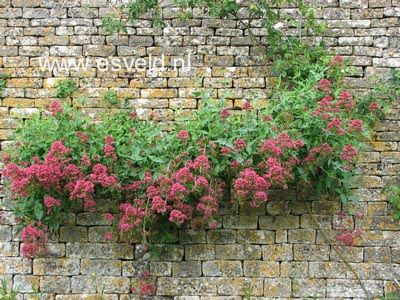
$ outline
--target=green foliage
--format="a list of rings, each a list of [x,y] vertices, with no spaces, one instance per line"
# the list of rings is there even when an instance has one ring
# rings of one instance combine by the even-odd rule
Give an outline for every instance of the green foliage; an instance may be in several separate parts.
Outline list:
[[[252,286],[251,281],[247,286],[243,288],[243,294],[244,292],[243,300],[251,300],[252,295],[254,290],[254,286]]]
[[[322,44],[312,45],[297,39],[291,38],[289,43],[283,43],[275,47],[273,51],[271,51],[266,55],[274,61],[272,69],[275,75],[285,82],[293,84],[293,83],[301,81],[314,75],[311,73],[315,71],[313,69],[316,64],[321,64],[326,58],[326,47]]]
[[[3,93],[6,87],[7,80],[10,78],[10,75],[7,74],[3,74],[0,79],[0,98],[3,97]]]
[[[105,17],[102,20],[102,26],[106,31],[109,34],[111,34],[122,31],[123,32],[126,34],[127,34],[127,30],[125,24],[123,24],[119,18],[114,14],[113,15]]]
[[[104,115],[101,122],[94,123],[75,108],[57,108],[50,116],[43,118],[39,115],[34,115],[16,130],[15,136],[18,146],[9,153],[12,162],[20,166],[28,166],[46,160],[49,150],[55,141],[61,141],[69,150],[66,159],[69,165],[75,165],[82,174],[82,178],[89,178],[93,168],[82,164],[84,155],[92,162],[106,166],[122,187],[138,181],[143,181],[150,173],[154,182],[163,176],[170,178],[189,161],[193,161],[201,154],[207,155],[210,167],[206,175],[211,187],[222,181],[226,187],[227,198],[236,198],[235,184],[244,170],[252,169],[269,180],[272,186],[279,188],[299,188],[299,192],[306,193],[308,189],[316,189],[319,195],[331,193],[345,202],[349,200],[357,171],[353,164],[357,153],[362,149],[362,141],[368,138],[369,128],[376,119],[375,111],[364,112],[342,86],[343,60],[339,57],[324,57],[309,66],[309,77],[295,78],[291,86],[280,84],[266,106],[255,98],[251,103],[245,102],[242,110],[229,111],[225,109],[227,103],[224,98],[217,100],[211,98],[212,90],[201,95],[201,108],[189,116],[179,118],[173,123],[160,123],[152,118],[142,121],[134,113],[120,112]],[[52,230],[58,229],[60,218],[72,205],[69,188],[45,188],[33,181],[28,185],[24,185],[25,194],[17,195],[13,202],[14,213],[27,224],[32,221],[41,221]],[[166,242],[175,242],[172,232],[177,228],[176,224],[168,222],[168,216],[146,219],[143,224],[142,232],[155,231],[150,239]],[[114,213],[119,205],[129,198],[124,188],[97,185],[93,193],[94,198],[113,199],[115,204]],[[50,214],[42,200],[49,196],[62,200],[61,206],[53,207]],[[147,187],[143,190],[137,189],[133,196],[137,199],[147,199]],[[188,195],[185,203],[195,206],[199,196],[194,193]],[[105,155],[108,137],[112,137],[112,155]],[[176,136],[181,131],[186,131],[189,137],[183,141]],[[278,170],[273,180],[267,173],[272,166]],[[265,143],[274,144],[278,149],[265,150]],[[240,139],[246,146],[239,150],[236,144]],[[107,94],[105,99],[113,99],[115,95]],[[344,151],[350,147],[352,151],[350,156]],[[143,201],[144,209],[151,209]],[[132,232],[133,237],[139,232]],[[359,127],[353,126],[354,121]]]
[[[75,82],[71,79],[67,78],[69,79],[61,80],[57,81],[55,85],[56,90],[54,96],[54,97],[59,98],[71,98],[73,94],[73,93],[77,91],[77,86]]]
[[[12,291],[8,291],[7,285],[7,281],[5,279],[1,279],[0,282],[0,300],[12,300],[16,299],[18,293],[19,292],[12,289],[10,290]]]
[[[400,187],[397,185],[391,185],[387,188],[385,188],[383,192],[387,195],[388,200],[390,204],[394,210],[394,216],[397,220],[398,219],[400,218]]]
[[[120,100],[118,97],[116,92],[111,90],[105,93],[102,98],[104,101],[104,105],[107,106],[117,106],[119,103],[120,105]]]
[[[139,0],[136,0],[122,5],[121,7],[122,11],[127,10],[130,21],[134,21],[140,18],[143,14],[148,13],[150,18],[154,25],[159,25],[164,26],[166,25],[162,19],[162,9],[159,4],[159,0],[147,0],[143,1]]]
[[[313,10],[304,4],[303,0],[252,0],[248,1],[234,0],[224,0],[220,1],[208,0],[174,0],[174,5],[180,9],[180,18],[184,20],[193,17],[192,10],[200,8],[208,15],[214,18],[232,18],[243,24],[249,31],[250,36],[252,36],[251,27],[252,20],[257,19],[262,20],[261,25],[267,29],[268,33],[267,38],[271,49],[269,53],[275,53],[275,49],[279,49],[286,52],[285,45],[294,42],[288,39],[280,28],[281,24],[286,26],[297,27],[299,31],[299,37],[301,41],[301,31],[307,32],[311,30],[314,34],[318,34],[323,30],[323,26],[316,23]],[[127,13],[129,22],[133,22],[146,14],[152,21],[154,25],[167,26],[166,22],[162,19],[163,13],[163,9],[168,9],[168,7],[162,7],[159,0],[135,0],[122,5],[121,9],[123,13]],[[103,26],[110,35],[124,29],[124,24],[115,15],[103,18]],[[282,19],[279,15],[277,7],[288,4],[297,7],[299,16]],[[243,18],[243,13],[247,14],[247,19]]]
[[[400,300],[400,293],[392,292],[393,293],[389,293],[384,296],[377,297],[379,298],[377,299],[388,300]]]

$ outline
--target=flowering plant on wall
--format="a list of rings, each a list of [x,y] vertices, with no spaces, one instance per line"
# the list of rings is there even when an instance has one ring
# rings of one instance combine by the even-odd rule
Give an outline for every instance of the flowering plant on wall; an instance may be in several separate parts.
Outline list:
[[[72,207],[80,207],[86,211],[96,211],[98,199],[108,199],[110,210],[104,216],[111,227],[105,238],[133,243],[151,241],[158,233],[168,237],[168,232],[185,224],[193,226],[206,225],[212,227],[218,226],[218,216],[222,201],[230,201],[256,209],[268,200],[268,189],[297,188],[299,193],[306,195],[309,189],[321,194],[332,193],[345,202],[349,199],[356,170],[354,166],[363,140],[369,136],[368,129],[380,113],[378,104],[371,96],[356,100],[342,85],[344,61],[339,55],[332,58],[323,57],[313,65],[312,75],[290,86],[280,85],[274,95],[265,102],[258,99],[244,102],[240,110],[231,110],[224,99],[215,100],[210,97],[211,93],[204,93],[200,101],[201,109],[186,117],[163,123],[153,117],[141,121],[134,112],[124,111],[103,116],[102,122],[94,122],[75,108],[65,107],[54,101],[42,114],[25,121],[17,131],[15,137],[15,147],[4,158],[6,166],[3,172],[15,215],[22,224],[23,253],[28,258],[44,252],[45,232],[58,229],[63,216]]]

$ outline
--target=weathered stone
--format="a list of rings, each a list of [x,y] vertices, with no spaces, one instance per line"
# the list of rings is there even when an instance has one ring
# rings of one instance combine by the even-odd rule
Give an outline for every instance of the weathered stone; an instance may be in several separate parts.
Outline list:
[[[56,57],[58,56],[77,57],[82,55],[82,47],[80,46],[51,46],[50,49],[50,53],[49,51],[50,56],[54,56]]]
[[[80,263],[79,259],[67,258],[41,258],[33,260],[33,275],[58,275],[63,276],[74,275],[78,275],[80,271]]]
[[[49,10],[45,8],[23,8],[23,18],[31,19],[38,18],[48,18],[50,15],[50,10]]]
[[[65,226],[60,228],[60,242],[87,242],[88,240],[88,235],[87,228],[85,227],[69,226]]]
[[[223,277],[230,276],[235,276],[239,277],[244,275],[243,274],[242,264],[240,261],[220,260],[216,260],[212,261],[204,261],[202,264],[202,271],[204,276],[209,276],[218,277],[225,276]]]
[[[97,292],[97,274],[92,273],[88,276],[73,276],[71,280],[71,289],[72,293],[77,293],[81,294],[88,293],[93,293],[93,294]]]
[[[40,283],[40,290],[45,291],[48,293],[56,293],[60,294],[69,293],[71,292],[71,278],[66,276],[41,276]]]
[[[173,296],[182,295],[188,295],[186,296],[195,295],[202,295],[217,294],[217,289],[218,281],[211,281],[206,278],[187,278],[165,277],[161,277],[158,281],[157,295]]]
[[[185,248],[185,260],[210,260],[215,259],[215,247],[214,245],[204,244],[196,244],[194,245],[186,245]]]
[[[347,274],[347,266],[342,262],[310,262],[309,265],[309,269],[310,277],[313,278],[346,278]]]
[[[372,8],[381,7],[386,7],[391,5],[391,1],[389,0],[369,0],[369,7],[374,7]]]
[[[129,245],[125,244],[116,244],[108,243],[110,244],[92,243],[67,243],[66,252],[67,250],[67,256],[73,258],[94,258],[111,259],[119,258],[132,259],[133,257],[133,247]]]
[[[232,20],[213,19],[203,19],[202,24],[203,27],[214,28],[235,28],[236,26],[236,21]]]
[[[250,277],[262,277],[264,278],[269,277],[273,278],[274,277],[279,277],[279,262],[265,261],[251,260],[247,260],[245,261],[244,262],[244,275]]]
[[[356,280],[342,279],[327,279],[327,287],[326,289],[328,297],[338,298],[339,297],[356,297],[364,296],[364,292]],[[367,280],[363,282],[369,292],[374,295],[382,295],[382,290],[379,285],[379,282],[375,281]]]
[[[111,232],[109,226],[96,226],[94,227],[89,227],[88,230],[88,241],[97,243],[98,242],[107,242],[106,235],[107,233]]]
[[[341,7],[350,8],[367,8],[368,6],[368,0],[339,0],[339,1]]]
[[[211,244],[231,244],[236,242],[236,231],[232,231],[231,229],[226,229],[228,230],[209,230],[207,233],[207,242]]]
[[[172,267],[172,276],[177,277],[198,277],[202,275],[202,266],[200,261],[182,261],[180,262],[173,262]]]
[[[263,245],[262,248],[263,253],[262,254],[263,260],[270,261],[288,261],[293,260],[293,248],[291,244],[276,244],[274,245]]]
[[[392,280],[394,279],[393,275],[399,270],[399,266],[395,264],[373,263],[369,262],[367,263],[354,263],[350,264],[356,273],[362,278],[366,280],[370,279],[379,280]],[[353,272],[347,269],[347,278],[356,279]]]
[[[12,230],[11,226],[7,225],[0,225],[0,240],[3,242],[10,242],[12,238]]]
[[[238,230],[237,233],[237,241],[238,243],[251,244],[273,244],[275,239],[275,235],[274,231],[258,230]]]
[[[32,271],[32,262],[28,260],[24,260],[20,258],[16,257],[0,257],[0,270],[1,274],[30,274]]]
[[[291,262],[283,261],[280,265],[280,277],[291,278],[306,278],[310,275],[311,278],[312,277],[311,272],[311,263],[310,266],[310,274],[309,273],[309,263],[307,262],[289,261]]]
[[[362,229],[374,230],[378,230],[381,228],[385,228],[385,230],[399,230],[400,228],[399,220],[398,220],[391,216],[364,216],[361,218],[356,220],[356,226]]]
[[[349,262],[362,262],[364,259],[363,254],[364,256],[364,252],[363,248],[359,247],[352,247],[340,246],[341,255]],[[339,256],[339,254],[334,251],[331,251],[331,254],[330,261],[334,261],[341,262],[344,260]]]
[[[267,297],[291,297],[292,295],[291,280],[290,278],[268,278],[264,280],[264,295]]]
[[[225,215],[227,216],[223,216],[223,226],[224,228],[237,229],[257,229],[258,224],[257,223],[258,217],[256,216],[245,216]]]
[[[99,276],[97,279],[97,291],[102,291],[105,293],[129,293],[131,285],[131,283],[130,278],[125,277],[113,276]]]
[[[232,245],[216,245],[215,248],[216,255],[216,259],[241,259],[245,260],[250,259],[260,259],[261,257],[261,247],[257,245],[246,245],[234,244]]]
[[[288,230],[288,239],[289,243],[311,244],[315,243],[316,239],[316,232],[315,230],[307,229],[298,229],[294,230]]]
[[[257,278],[253,278],[239,277],[240,278],[232,277],[222,277],[219,281],[219,285],[217,286],[219,295],[231,295],[229,296],[238,295],[243,295],[246,288],[252,287],[252,296],[259,296],[263,294],[263,283],[262,279]]]
[[[165,276],[171,276],[172,272],[172,262],[165,262],[157,261],[154,261],[150,262],[150,272],[151,276],[160,276],[158,277]]]
[[[98,16],[99,12],[98,13],[98,9],[94,8],[89,8],[87,7],[83,8],[77,7],[73,7],[68,9],[68,17],[75,18],[73,19],[80,18],[86,18],[91,19]]]
[[[294,229],[299,228],[299,217],[297,216],[288,215],[286,216],[260,216],[259,219],[259,223],[260,229],[272,230],[285,229]]]
[[[226,67],[233,66],[234,62],[234,57],[232,56],[223,56],[209,55],[205,55],[204,58],[204,64],[207,66],[211,67],[215,66]]]
[[[399,68],[400,66],[400,58],[384,58],[386,59],[380,58],[374,58],[373,61],[373,65],[377,67],[384,67]]]
[[[22,17],[22,9],[20,8],[16,8],[4,7],[6,8],[0,7],[0,18],[6,19],[9,18],[17,18]]]
[[[0,252],[3,258],[4,257],[14,257],[19,256],[19,244],[15,242],[1,242],[0,245]]]
[[[121,275],[122,266],[121,261],[117,260],[92,259],[82,259],[81,262],[81,274],[90,276],[94,274],[99,275],[114,275],[116,276]]]
[[[294,258],[295,260],[306,261],[324,261],[329,260],[330,252],[330,248],[331,247],[322,245],[302,244],[295,244],[293,245],[294,251]]]
[[[293,280],[292,290],[295,297],[302,297],[300,298],[313,297],[325,297],[326,293],[326,280],[322,279],[297,279],[297,278]]]
[[[14,290],[18,290],[19,292],[26,293],[30,293],[34,292],[33,288],[39,288],[40,278],[39,276],[25,275],[15,275],[13,282],[13,286]]]
[[[172,98],[177,97],[177,90],[175,89],[158,89],[154,88],[156,89],[142,89],[141,92],[141,97],[146,98]]]

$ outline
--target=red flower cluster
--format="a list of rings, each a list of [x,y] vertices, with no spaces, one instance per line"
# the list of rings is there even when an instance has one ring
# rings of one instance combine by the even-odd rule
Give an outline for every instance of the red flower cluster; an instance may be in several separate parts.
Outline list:
[[[101,164],[94,165],[89,174],[85,174],[82,170],[82,166],[90,167],[90,160],[88,156],[83,156],[81,166],[73,164],[71,156],[72,149],[65,147],[61,141],[55,141],[46,156],[44,162],[34,157],[34,164],[24,163],[25,167],[20,167],[14,163],[9,163],[1,174],[11,180],[11,185],[10,190],[15,198],[25,197],[39,190],[46,195],[42,199],[41,203],[30,208],[35,215],[40,215],[40,208],[44,215],[50,215],[55,212],[60,212],[63,206],[70,207],[68,201],[83,200],[84,208],[94,212],[96,205],[93,197],[96,190],[96,186],[100,186],[106,188],[120,189],[115,174],[110,174],[105,166]],[[27,242],[23,251],[28,257],[33,256],[35,251],[39,254],[42,249],[37,245],[37,241],[44,238],[44,231],[41,231],[36,227],[30,224],[23,231],[23,237]]]
[[[357,228],[355,228],[355,224],[354,219],[352,216],[341,211],[339,214],[338,218],[338,222],[335,223],[335,228],[341,232],[341,234],[336,237],[336,241],[337,240],[344,246],[348,246],[352,247],[355,246],[356,238],[362,236],[363,234],[362,230]],[[358,212],[354,214],[355,217],[360,218],[361,214]]]
[[[37,224],[30,223],[27,227],[23,228],[21,234],[21,238],[23,243],[22,248],[22,252],[23,256],[27,258],[31,258],[46,254],[45,242],[47,241],[46,231],[47,227],[40,222],[36,223]]]

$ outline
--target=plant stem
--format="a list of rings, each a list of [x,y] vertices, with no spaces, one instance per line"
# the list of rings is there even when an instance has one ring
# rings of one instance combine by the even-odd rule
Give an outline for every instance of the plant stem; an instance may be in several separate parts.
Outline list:
[[[307,211],[313,223],[317,229],[321,233],[323,238],[325,241],[335,252],[343,261],[347,267],[354,275],[354,276],[361,287],[366,296],[368,300],[372,300],[371,296],[355,270],[341,252],[339,251],[328,237],[327,235],[315,218],[312,213],[311,209],[309,205],[306,205],[307,209]]]

